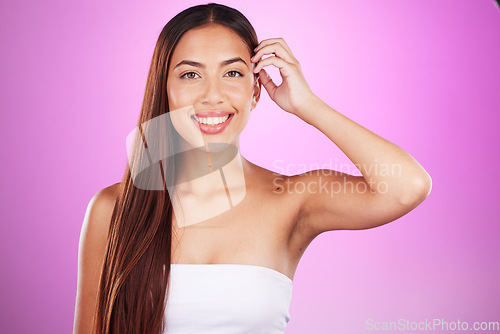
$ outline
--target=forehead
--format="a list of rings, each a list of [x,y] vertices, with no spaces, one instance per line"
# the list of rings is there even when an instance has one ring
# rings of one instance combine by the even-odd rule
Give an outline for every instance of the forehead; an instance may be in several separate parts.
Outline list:
[[[229,28],[219,25],[214,24],[208,26],[195,28],[188,31],[182,36],[175,49],[172,55],[172,62],[185,59],[195,60],[195,58],[204,59],[208,57],[222,58],[233,57],[237,55],[244,57],[250,57],[248,46],[243,41],[239,35]]]

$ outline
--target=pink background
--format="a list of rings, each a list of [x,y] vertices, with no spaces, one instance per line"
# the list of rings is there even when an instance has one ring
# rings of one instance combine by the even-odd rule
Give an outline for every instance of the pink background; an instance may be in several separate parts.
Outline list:
[[[313,241],[301,260],[295,276],[290,320],[286,333],[364,333],[367,319],[382,321],[441,319],[448,321],[500,321],[500,229],[498,207],[499,120],[500,54],[500,11],[493,0],[359,1],[255,1],[223,1],[248,16],[260,39],[283,37],[296,56],[313,91],[334,109],[408,151],[430,174],[434,183],[431,194],[418,208],[389,225],[370,230],[326,232]],[[120,180],[126,164],[125,138],[137,121],[154,44],[165,23],[179,11],[200,2],[188,1],[3,1],[0,6],[1,78],[1,220],[0,333],[68,333],[72,332],[77,276],[77,255],[80,230],[88,201],[97,191]],[[349,162],[343,153],[319,131],[277,107],[264,90],[262,98],[240,140],[244,157],[277,172],[276,166],[290,165],[289,174],[300,172],[301,165],[313,166]],[[277,69],[269,72],[279,82]]]

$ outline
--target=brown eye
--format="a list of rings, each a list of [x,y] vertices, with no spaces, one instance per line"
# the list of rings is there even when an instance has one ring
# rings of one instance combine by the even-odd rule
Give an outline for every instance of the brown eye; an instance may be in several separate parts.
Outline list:
[[[197,75],[197,73],[193,72],[188,72],[180,76],[180,78],[192,79],[196,79],[193,77],[189,77],[189,78],[185,76],[192,74]]]
[[[233,73],[240,74],[238,75],[243,77],[243,74],[241,72],[234,70],[230,71],[229,70],[228,74]],[[235,77],[237,76],[229,75],[231,77]]]

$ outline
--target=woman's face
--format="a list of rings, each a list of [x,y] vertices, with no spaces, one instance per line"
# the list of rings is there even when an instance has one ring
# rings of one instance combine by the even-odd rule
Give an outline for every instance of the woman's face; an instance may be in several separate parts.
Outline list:
[[[253,73],[254,64],[250,60],[251,56],[247,46],[235,32],[223,26],[215,24],[190,30],[183,35],[172,54],[167,79],[167,92],[170,114],[174,127],[184,140],[183,144],[187,144],[191,147],[200,147],[207,143],[227,143],[239,147],[239,136],[248,121],[251,109],[255,108],[260,96],[260,86]]]

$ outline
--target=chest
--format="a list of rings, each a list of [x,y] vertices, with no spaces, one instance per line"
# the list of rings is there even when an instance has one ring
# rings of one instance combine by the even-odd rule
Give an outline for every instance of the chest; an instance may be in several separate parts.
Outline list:
[[[195,263],[199,264],[220,263],[228,263],[251,264],[263,266],[283,272],[289,272],[289,242],[297,212],[287,209],[287,200],[282,196],[273,196],[272,194],[248,193],[244,200],[234,207],[216,216],[197,223],[179,228],[174,214],[173,220],[172,263]]]
[[[200,265],[178,264],[171,268],[170,287],[166,315],[167,333],[283,333],[290,318],[289,308],[292,295],[292,281],[278,273],[264,267],[232,264]],[[194,317],[193,314],[204,315]]]

